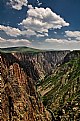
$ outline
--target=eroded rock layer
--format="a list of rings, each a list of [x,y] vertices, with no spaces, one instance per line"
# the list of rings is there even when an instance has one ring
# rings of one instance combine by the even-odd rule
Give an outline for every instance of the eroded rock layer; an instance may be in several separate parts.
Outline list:
[[[29,77],[30,71],[28,75],[26,71],[23,67],[24,67],[23,63],[21,66],[21,63],[16,58],[11,55],[13,54],[1,54],[1,103],[1,121],[49,121],[51,120],[49,116],[51,115],[45,109],[42,103],[41,99],[36,91],[34,82],[30,76]]]

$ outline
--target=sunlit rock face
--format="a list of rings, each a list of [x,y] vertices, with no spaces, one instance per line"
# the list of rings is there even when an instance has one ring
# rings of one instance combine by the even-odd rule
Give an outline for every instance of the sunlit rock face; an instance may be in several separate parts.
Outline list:
[[[50,121],[50,114],[46,110],[43,105],[41,99],[36,91],[35,85],[33,80],[32,79],[29,75],[31,73],[30,71],[28,75],[27,72],[24,67],[17,59],[10,54],[1,54],[1,103],[1,120],[4,121],[9,121],[7,120],[14,121]]]

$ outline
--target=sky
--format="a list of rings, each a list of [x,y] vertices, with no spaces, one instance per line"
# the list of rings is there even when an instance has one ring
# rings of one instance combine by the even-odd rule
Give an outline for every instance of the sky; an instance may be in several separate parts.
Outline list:
[[[41,49],[45,49],[64,50],[80,50],[80,0],[0,0],[0,48],[8,47],[21,46],[26,46]]]

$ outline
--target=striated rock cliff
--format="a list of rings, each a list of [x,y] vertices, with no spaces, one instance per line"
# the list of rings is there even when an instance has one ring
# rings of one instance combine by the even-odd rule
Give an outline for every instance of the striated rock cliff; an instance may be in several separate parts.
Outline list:
[[[20,61],[24,63],[26,69],[29,70],[30,73],[31,71],[32,77],[34,80],[38,80],[39,78],[42,79],[46,76],[52,73],[52,71],[56,66],[57,65],[62,63],[64,59],[64,57],[71,51],[44,51],[46,52],[31,53],[12,53],[13,57],[14,56]]]
[[[35,85],[33,80],[32,80],[31,76],[28,75],[32,72],[29,72],[27,75],[27,72],[25,68],[25,65],[23,64],[11,54],[5,54],[1,53],[0,59],[1,59],[1,92],[1,103],[0,101],[1,107],[1,121],[50,121],[50,115],[48,111],[47,112],[43,105],[41,99],[36,91]],[[30,71],[29,69],[28,71]]]

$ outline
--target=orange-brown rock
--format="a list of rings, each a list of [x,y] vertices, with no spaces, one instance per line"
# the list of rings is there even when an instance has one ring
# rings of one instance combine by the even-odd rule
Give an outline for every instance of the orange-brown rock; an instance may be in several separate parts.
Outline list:
[[[41,99],[36,91],[35,85],[34,82],[30,76],[29,78],[29,74],[28,76],[25,70],[24,72],[24,70],[18,61],[13,58],[13,61],[9,60],[11,55],[10,56],[5,54],[1,54],[1,85],[1,113],[2,113],[1,117],[1,121],[50,121],[50,115],[46,110],[43,105]]]

